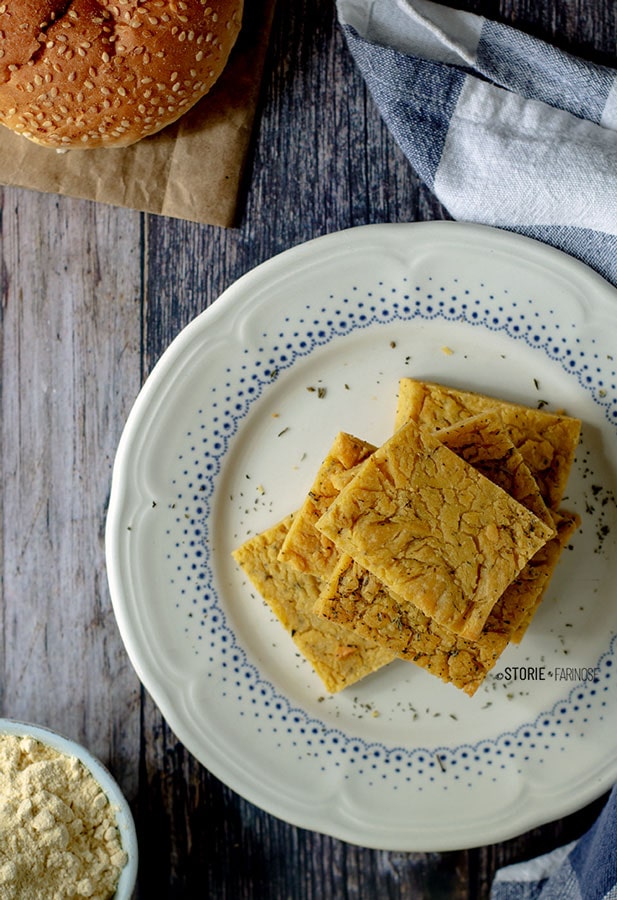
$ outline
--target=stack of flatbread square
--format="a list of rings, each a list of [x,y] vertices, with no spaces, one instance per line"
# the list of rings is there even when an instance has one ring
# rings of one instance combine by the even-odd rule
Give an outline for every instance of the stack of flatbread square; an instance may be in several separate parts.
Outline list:
[[[332,694],[398,658],[409,660],[472,696],[508,645],[521,640],[538,607],[561,554],[580,522],[578,515],[560,508],[582,425],[578,419],[432,383],[401,378],[393,435],[379,448],[342,431],[336,437],[301,508],[270,529],[246,541],[233,555]]]

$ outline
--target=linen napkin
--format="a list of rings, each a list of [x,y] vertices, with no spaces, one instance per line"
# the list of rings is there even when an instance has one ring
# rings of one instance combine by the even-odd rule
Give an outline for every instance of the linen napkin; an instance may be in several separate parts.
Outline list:
[[[349,49],[385,122],[419,176],[432,190],[454,219],[487,224],[522,233],[553,245],[593,267],[613,284],[617,284],[617,71],[578,58],[509,26],[425,0],[337,0],[338,17]]]
[[[556,850],[527,862],[506,867],[498,871],[492,885],[491,900],[617,900],[617,793],[614,787],[597,821],[582,838]]]

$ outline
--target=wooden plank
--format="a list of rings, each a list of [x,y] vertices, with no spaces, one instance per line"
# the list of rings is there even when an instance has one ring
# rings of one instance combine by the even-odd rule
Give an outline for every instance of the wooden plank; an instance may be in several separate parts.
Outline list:
[[[108,595],[104,557],[103,532],[113,458],[126,414],[140,383],[140,301],[141,277],[139,213],[128,215],[108,207],[6,188],[2,193],[2,513],[3,580],[2,713],[49,726],[83,742],[116,771],[130,796],[136,794],[140,690],[117,632]]]

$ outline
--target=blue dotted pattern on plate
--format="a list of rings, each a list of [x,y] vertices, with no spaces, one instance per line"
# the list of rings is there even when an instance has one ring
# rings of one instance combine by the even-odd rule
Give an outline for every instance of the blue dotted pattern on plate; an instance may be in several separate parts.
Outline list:
[[[497,782],[500,769],[532,761],[540,765],[556,752],[563,752],[567,738],[584,736],[592,707],[594,720],[603,719],[612,682],[617,636],[594,668],[594,677],[573,687],[566,698],[514,733],[505,733],[476,745],[408,750],[352,738],[289,704],[247,659],[228,626],[210,582],[207,543],[209,501],[229,442],[251,406],[280,372],[336,337],[371,326],[415,319],[459,321],[521,340],[556,361],[590,393],[613,425],[617,424],[616,370],[606,371],[607,362],[582,347],[574,326],[560,322],[553,310],[546,313],[551,321],[543,321],[533,300],[514,301],[504,289],[505,303],[492,293],[480,300],[467,289],[457,289],[456,278],[450,287],[439,286],[431,277],[424,286],[403,284],[387,288],[381,283],[363,295],[354,286],[345,297],[333,297],[315,311],[308,305],[304,316],[289,324],[289,333],[264,334],[263,346],[256,352],[245,351],[245,359],[229,367],[225,396],[214,386],[203,425],[201,441],[190,448],[194,458],[185,461],[186,491],[178,494],[177,508],[185,508],[184,545],[175,549],[183,558],[174,587],[205,613],[201,625],[215,650],[219,679],[232,700],[240,704],[243,716],[255,718],[257,730],[263,728],[302,755],[318,755],[324,767],[351,765],[371,783],[411,781],[421,791],[423,781],[438,781],[446,789],[455,782],[472,785],[480,778]],[[482,283],[477,293],[486,293]]]

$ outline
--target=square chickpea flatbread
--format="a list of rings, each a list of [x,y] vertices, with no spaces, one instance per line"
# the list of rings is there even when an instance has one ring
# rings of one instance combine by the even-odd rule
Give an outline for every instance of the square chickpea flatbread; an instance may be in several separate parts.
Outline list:
[[[549,510],[540,493],[539,487],[520,452],[513,444],[494,412],[490,411],[463,420],[457,424],[436,432],[438,439],[534,514],[553,530],[553,537],[540,548],[506,589],[501,606],[502,613],[507,615],[510,632],[527,617],[530,610],[536,609],[554,568],[553,559],[554,553],[561,550],[556,522],[564,517]]]
[[[581,421],[575,418],[500,400],[489,396],[410,378],[402,378],[399,383],[399,392],[395,424],[397,428],[411,420],[431,428],[445,428],[471,416],[491,409],[498,415],[513,443],[520,451],[537,483],[548,507],[555,510],[560,506],[580,435]]]
[[[373,445],[342,431],[336,437],[314,480],[304,503],[294,517],[283,543],[279,556],[280,560],[289,564],[301,572],[309,573],[324,579],[330,576],[338,560],[338,553],[333,543],[315,528],[315,524],[346,483],[352,478],[356,468],[376,449]]]
[[[509,644],[520,640],[539,605],[562,551],[578,524],[577,517],[565,513],[559,520],[557,533],[534,558],[534,567],[526,567],[527,580],[511,586],[495,604],[477,641],[470,641],[451,632],[386,588],[377,578],[346,555],[342,556],[328,584],[323,590],[315,607],[316,612],[327,619],[376,641],[402,658],[413,662],[431,674],[473,696]],[[527,600],[530,586],[536,601],[530,605]],[[521,605],[521,596],[526,598]]]
[[[234,558],[292,638],[298,649],[310,663],[330,693],[335,693],[356,682],[392,661],[396,657],[392,651],[355,632],[317,616],[313,611],[323,585],[315,576],[299,572],[277,558],[292,520],[292,516],[247,541],[233,552]]]
[[[323,590],[314,610],[333,623],[350,628],[369,639],[373,639],[403,658],[411,661],[435,676],[472,696],[509,643],[509,634],[490,628],[491,615],[477,641],[470,641],[450,631],[390,590],[370,572],[343,554],[328,584]]]
[[[439,439],[542,519],[556,529],[555,535],[532,558],[495,604],[477,641],[469,641],[438,625],[419,610],[404,603],[368,572],[348,557],[343,557],[323,591],[315,608],[317,613],[369,637],[472,696],[510,642],[520,640],[538,606],[564,547],[578,524],[578,517],[568,513],[559,514],[548,511],[530,471],[492,413],[486,413],[466,420],[439,433]]]
[[[403,600],[452,631],[472,641],[478,637],[494,604],[530,559],[555,533],[550,527],[411,420],[371,455],[315,525],[343,554],[347,554]]]

